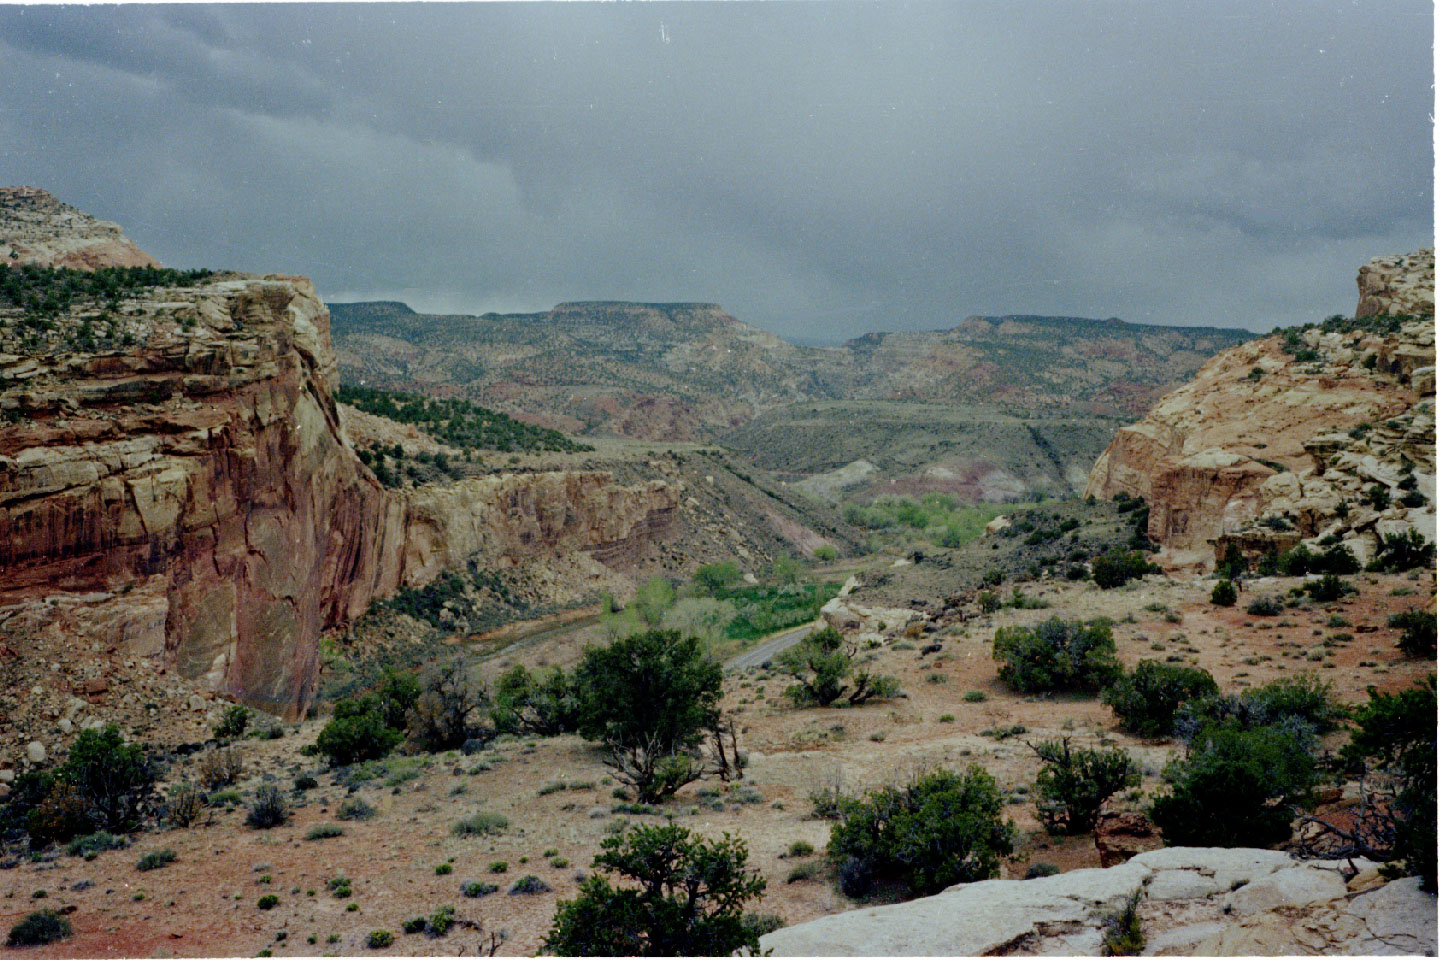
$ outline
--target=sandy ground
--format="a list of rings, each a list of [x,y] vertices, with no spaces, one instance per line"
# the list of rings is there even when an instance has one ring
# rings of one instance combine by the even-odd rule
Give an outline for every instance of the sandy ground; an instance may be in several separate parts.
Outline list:
[[[350,794],[318,760],[298,753],[321,729],[316,721],[290,726],[279,741],[243,741],[246,792],[270,780],[288,791],[296,775],[314,774],[321,786],[292,796],[297,806],[288,825],[265,831],[243,826],[244,807],[217,813],[206,826],[138,834],[129,849],[104,853],[91,861],[65,856],[0,871],[0,931],[39,907],[70,908],[76,936],[59,944],[24,951],[27,957],[237,955],[474,954],[491,932],[505,934],[502,954],[529,954],[538,950],[559,899],[571,897],[603,838],[630,822],[658,822],[656,818],[612,812],[614,786],[597,750],[576,737],[503,741],[472,758],[454,754],[392,758],[387,773],[354,791],[380,810],[371,822],[345,822],[343,836],[321,840],[304,839],[314,824],[336,822],[336,808]],[[1093,697],[1017,697],[998,683],[990,648],[996,627],[1053,617],[1112,617],[1122,661],[1174,658],[1206,668],[1225,690],[1310,670],[1332,682],[1343,701],[1362,700],[1367,686],[1399,690],[1434,669],[1433,661],[1401,660],[1387,615],[1431,602],[1436,588],[1432,576],[1357,576],[1362,593],[1333,604],[1303,604],[1270,618],[1248,616],[1243,607],[1257,595],[1284,596],[1299,580],[1252,581],[1234,609],[1209,605],[1210,581],[1154,578],[1112,592],[1066,582],[1027,585],[1026,592],[1052,604],[1047,610],[1012,610],[940,629],[941,652],[921,657],[920,642],[895,638],[871,652],[871,668],[899,677],[906,697],[860,708],[796,710],[783,696],[786,679],[757,669],[727,678],[725,708],[737,719],[750,762],[744,784],[694,783],[663,809],[679,823],[712,837],[727,832],[743,837],[769,888],[758,910],[795,922],[854,907],[824,877],[786,882],[793,869],[822,855],[795,859],[786,852],[798,840],[823,852],[830,824],[809,818],[809,792],[838,781],[851,790],[905,778],[921,768],[980,763],[994,775],[1012,799],[1007,809],[1026,839],[1005,875],[1020,876],[1031,862],[1047,861],[1065,869],[1099,865],[1090,836],[1055,841],[1040,832],[1028,797],[1037,765],[1024,741],[1068,734],[1081,743],[1117,742],[1142,761],[1148,792],[1177,743],[1141,741],[1118,732],[1109,709]],[[480,667],[492,674],[516,663],[572,664],[598,627],[524,640]],[[400,933],[402,921],[448,905],[484,929],[457,928],[441,940]],[[481,810],[503,814],[510,826],[495,836],[457,837],[450,830],[462,818]],[[173,866],[143,873],[135,868],[141,854],[165,847],[177,853]],[[509,886],[526,873],[543,879],[550,893],[510,895]],[[466,881],[497,882],[499,891],[475,900],[460,894]],[[396,934],[391,948],[369,951],[364,940],[376,928]],[[325,887],[337,875],[353,879],[353,896],[337,900]],[[1027,733],[1001,740],[982,731],[1017,724]],[[187,762],[170,771],[172,780],[192,775]],[[280,900],[270,911],[256,905],[266,893]],[[495,861],[506,861],[505,873],[489,872]]]

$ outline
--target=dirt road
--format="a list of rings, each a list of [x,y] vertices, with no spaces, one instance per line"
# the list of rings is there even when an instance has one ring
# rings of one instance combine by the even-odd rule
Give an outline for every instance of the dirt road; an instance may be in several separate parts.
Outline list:
[[[824,625],[818,620],[792,629],[766,640],[725,663],[725,671],[736,672],[759,666],[800,641],[804,636]]]

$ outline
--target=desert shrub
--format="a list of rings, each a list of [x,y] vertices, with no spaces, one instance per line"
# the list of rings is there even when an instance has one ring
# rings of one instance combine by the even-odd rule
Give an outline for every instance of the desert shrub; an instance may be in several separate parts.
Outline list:
[[[707,841],[676,825],[635,828],[622,836],[605,838],[591,868],[629,881],[627,887],[612,886],[608,878],[594,873],[585,880],[576,899],[560,902],[544,944],[547,951],[562,955],[661,956],[726,956],[744,948],[758,953],[759,925],[743,912],[748,901],[761,897],[766,881],[748,868],[746,844],[728,835],[717,841]]]
[[[1374,558],[1365,568],[1370,571],[1385,572],[1402,572],[1416,568],[1433,566],[1436,555],[1435,544],[1428,542],[1417,529],[1411,528],[1403,534],[1385,534]]]
[[[370,932],[367,937],[366,944],[371,949],[383,949],[392,945],[394,941],[394,936],[390,931],[382,929],[378,929]]]
[[[692,581],[698,590],[709,596],[714,596],[728,588],[741,579],[742,571],[732,560],[700,566],[692,576]]]
[[[508,892],[511,895],[535,894],[549,892],[551,888],[537,876],[528,874],[516,880]]]
[[[352,881],[348,877],[342,876],[338,876],[331,879],[327,882],[327,888],[335,899],[345,899],[351,897],[353,893]]]
[[[401,731],[387,724],[380,702],[372,694],[358,698],[339,701],[336,705],[332,718],[321,731],[315,743],[319,751],[328,758],[332,766],[347,766],[358,762],[383,758],[405,737]]]
[[[264,911],[268,911],[278,905],[279,901],[279,896],[272,894],[268,894],[261,897],[257,900],[257,909]]]
[[[243,772],[243,763],[239,753],[233,746],[208,751],[202,755],[198,763],[197,775],[204,788],[209,791],[214,791],[221,787],[233,785]]]
[[[320,784],[315,777],[307,775],[302,775],[294,779],[294,787],[297,792],[303,792],[308,790],[317,788]]]
[[[1426,657],[1435,658],[1437,643],[1437,627],[1435,615],[1416,609],[1411,609],[1390,616],[1387,621],[1389,626],[1401,628],[1402,632],[1397,643],[1399,648],[1407,657],[1418,658]]]
[[[1117,911],[1107,914],[1103,919],[1103,935],[1101,949],[1102,956],[1139,956],[1145,948],[1146,940],[1138,911],[1139,905],[1144,895],[1144,888],[1137,888],[1127,899],[1124,905]]]
[[[616,641],[607,647],[588,647],[573,676],[578,696],[578,730],[584,738],[602,742],[609,753],[606,762],[615,772],[616,779],[632,787],[639,802],[652,803],[664,799],[702,774],[697,752],[701,740],[720,723],[718,704],[721,691],[721,667],[704,656],[697,640],[666,631],[649,631]]]
[[[823,873],[822,863],[813,861],[795,866],[787,875],[785,883],[806,882],[818,879]]]
[[[1234,583],[1229,579],[1222,579],[1216,583],[1212,590],[1210,600],[1213,605],[1221,607],[1233,607],[1237,600],[1237,593]]]
[[[50,842],[64,842],[95,832],[98,826],[92,815],[89,804],[74,784],[46,775],[44,781],[48,792],[27,812],[26,829],[33,841]]]
[[[1055,741],[1046,741],[1031,746],[1043,764],[1036,780],[1036,815],[1051,833],[1076,834],[1092,830],[1104,803],[1118,791],[1140,784],[1140,772],[1137,764],[1122,750],[1072,749],[1068,737]]]
[[[313,825],[307,832],[305,839],[311,841],[319,840],[338,837],[344,835],[344,829],[337,824],[325,823]]]
[[[811,855],[815,852],[813,845],[806,841],[801,840],[793,842],[788,850],[789,857],[802,857]]]
[[[246,817],[246,824],[257,829],[268,829],[282,825],[288,821],[290,812],[283,795],[279,789],[269,784],[257,788]]]
[[[1247,605],[1246,610],[1247,614],[1254,616],[1277,616],[1282,612],[1283,608],[1280,602],[1271,596],[1258,597]]]
[[[462,885],[461,890],[462,894],[468,898],[480,898],[495,893],[498,889],[498,885],[491,883],[476,881],[471,881]]]
[[[409,731],[412,739],[423,749],[436,752],[461,748],[468,740],[487,739],[494,731],[482,724],[489,704],[489,696],[484,686],[471,678],[462,662],[441,664],[428,674],[412,713]]]
[[[828,706],[843,697],[850,705],[857,705],[874,698],[887,699],[899,693],[898,684],[893,678],[873,675],[857,668],[855,662],[856,649],[832,626],[810,633],[799,643],[784,651],[777,659],[779,667],[796,679],[797,683],[786,689],[786,695],[798,705]]]
[[[367,821],[373,819],[377,814],[377,809],[360,797],[345,800],[338,809],[336,814],[337,818],[343,821]]]
[[[1101,620],[1068,622],[1053,618],[1032,628],[1018,626],[1001,628],[995,635],[992,655],[1000,663],[999,678],[1013,689],[1022,692],[1036,692],[1054,690],[1096,690],[1104,687],[1120,675],[1122,669],[1115,655],[1115,645],[1108,622]]]
[[[137,863],[137,870],[144,872],[162,868],[174,862],[177,858],[176,853],[170,849],[163,849],[144,854]]]
[[[509,827],[509,820],[502,815],[487,811],[480,811],[457,822],[452,828],[452,834],[456,836],[481,836],[491,834],[497,834]]]
[[[963,773],[941,770],[926,774],[901,787],[884,787],[859,799],[841,799],[842,819],[832,827],[828,853],[839,870],[842,892],[851,897],[863,897],[879,886],[896,886],[910,896],[927,896],[955,883],[985,879],[996,875],[1000,858],[1013,851],[1015,826],[1001,818],[1003,799],[993,778],[980,767],[973,766]]]
[[[1379,844],[1355,852],[1381,860],[1394,859],[1402,862],[1407,873],[1420,875],[1423,889],[1433,892],[1436,888],[1437,815],[1436,770],[1437,729],[1435,720],[1437,708],[1436,683],[1433,673],[1421,686],[1393,694],[1380,693],[1370,687],[1368,701],[1356,710],[1351,742],[1342,753],[1354,761],[1371,761],[1392,774],[1396,785],[1376,808],[1380,811]]]
[[[1333,573],[1326,573],[1320,580],[1307,582],[1303,588],[1306,594],[1313,600],[1317,602],[1332,602],[1339,599],[1346,591],[1347,585]]]
[[[531,674],[524,666],[518,665],[501,677],[497,685],[491,715],[497,732],[532,733],[544,736],[556,735],[574,730],[577,722],[578,700],[570,679],[558,667],[540,675]]]
[[[76,838],[68,843],[66,847],[66,853],[71,856],[78,856],[88,860],[93,860],[99,853],[111,850],[123,849],[128,845],[128,841],[123,837],[104,832],[97,832]]]
[[[65,761],[56,771],[56,782],[70,785],[87,810],[90,819],[96,827],[113,832],[125,832],[138,828],[155,779],[155,770],[139,744],[125,744],[118,727],[112,724],[100,729],[86,729],[78,736]]]
[[[1131,674],[1121,676],[1104,691],[1103,698],[1119,719],[1124,730],[1141,736],[1164,737],[1172,733],[1177,712],[1184,703],[1195,699],[1216,695],[1219,689],[1212,676],[1206,670],[1163,663],[1151,660],[1142,660]]]
[[[1027,869],[1024,875],[1025,880],[1036,879],[1056,875],[1060,872],[1059,868],[1053,863],[1045,862],[1040,862],[1032,865]]]
[[[1159,572],[1159,567],[1149,561],[1141,551],[1127,551],[1116,546],[1093,561],[1091,576],[1095,583],[1103,589],[1112,589],[1150,573]]]
[[[984,702],[988,699],[988,695],[984,691],[978,690],[969,690],[964,694],[962,699],[966,702],[971,703],[977,703]]]
[[[7,945],[12,947],[44,945],[68,938],[73,934],[69,921],[53,910],[46,909],[31,913],[11,927],[7,940]]]
[[[1176,713],[1175,733],[1189,740],[1206,724],[1227,723],[1246,729],[1274,726],[1282,727],[1307,740],[1334,731],[1349,716],[1346,710],[1336,699],[1331,685],[1313,674],[1303,674],[1292,677],[1279,679],[1237,695],[1212,696],[1188,700]]]
[[[1168,844],[1189,846],[1264,847],[1287,840],[1290,834],[1290,823],[1300,809],[1309,805],[1316,776],[1310,741],[1293,731],[1276,726],[1261,726],[1247,729],[1235,723],[1205,725],[1191,741],[1186,755],[1169,763],[1161,775],[1170,792],[1155,798],[1150,814]]]
[[[405,920],[402,924],[402,931],[406,934],[413,934],[423,932],[426,926],[426,921],[424,917],[415,917]]]
[[[220,720],[215,724],[213,731],[216,738],[222,740],[232,740],[243,736],[249,723],[250,717],[250,710],[242,704],[232,704],[226,708]]]

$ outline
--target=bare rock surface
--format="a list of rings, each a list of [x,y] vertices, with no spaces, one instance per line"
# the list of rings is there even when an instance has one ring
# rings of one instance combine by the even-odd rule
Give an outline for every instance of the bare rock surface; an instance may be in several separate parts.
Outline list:
[[[1380,258],[1360,271],[1358,319],[1260,339],[1224,351],[1207,362],[1189,383],[1161,399],[1143,420],[1120,429],[1091,472],[1085,494],[1107,499],[1121,492],[1146,498],[1150,505],[1149,535],[1171,551],[1173,562],[1205,565],[1232,545],[1251,555],[1336,536],[1363,561],[1375,552],[1381,536],[1413,528],[1434,541],[1434,251],[1424,250],[1405,257]],[[1367,492],[1378,483],[1390,496],[1384,506],[1367,500]]]
[[[22,186],[0,187],[0,214],[6,222],[4,234],[0,239],[0,256],[14,264],[37,264],[92,270],[103,267],[158,266],[157,262],[133,243],[115,223],[96,219],[56,199],[44,189]]]
[[[1368,862],[1298,861],[1278,851],[1210,848],[1171,848],[1139,854],[1123,865],[1101,869],[1084,869],[1032,880],[994,880],[954,886],[935,896],[894,905],[853,910],[775,931],[761,939],[761,948],[778,956],[829,955],[1100,955],[1104,914],[1119,907],[1137,888],[1145,893],[1140,910],[1149,955],[1433,954],[1436,946],[1436,900],[1418,889],[1418,878],[1401,879],[1361,893],[1347,891],[1346,873],[1374,866]]]

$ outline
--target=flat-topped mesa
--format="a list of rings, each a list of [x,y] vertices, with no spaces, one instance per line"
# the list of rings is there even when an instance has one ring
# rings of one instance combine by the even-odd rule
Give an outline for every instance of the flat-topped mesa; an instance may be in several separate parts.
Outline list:
[[[292,717],[303,713],[315,694],[320,636],[402,586],[418,586],[471,557],[506,567],[551,551],[628,558],[666,530],[679,493],[664,482],[620,487],[607,472],[571,471],[473,478],[447,486],[387,491],[355,454],[332,396],[336,376],[327,312],[309,280],[297,277],[164,273],[155,285],[71,298],[64,308],[40,318],[9,298],[0,303],[0,623],[56,631],[78,643],[115,644],[127,656],[156,658],[183,675],[249,704]],[[11,219],[0,210],[0,249],[9,240]],[[37,616],[54,599],[64,617]],[[6,637],[25,653],[25,635]]]
[[[1374,553],[1379,537],[1413,528],[1434,540],[1434,253],[1424,250],[1410,256],[1377,258],[1359,272],[1360,301],[1356,319],[1335,318],[1243,344],[1214,356],[1189,383],[1161,399],[1143,420],[1120,429],[1091,472],[1086,494],[1107,499],[1120,492],[1144,497],[1151,505],[1149,535],[1170,550],[1173,562],[1208,565],[1233,544],[1247,555],[1285,549],[1304,541],[1336,536],[1363,561]],[[1392,495],[1389,507],[1366,505],[1366,491],[1378,482]]]
[[[0,241],[0,262],[16,265],[36,264],[85,270],[113,267],[159,266],[158,262],[133,243],[115,223],[96,219],[58,200],[43,189],[25,186],[0,187],[0,217],[4,223],[4,234]]]

